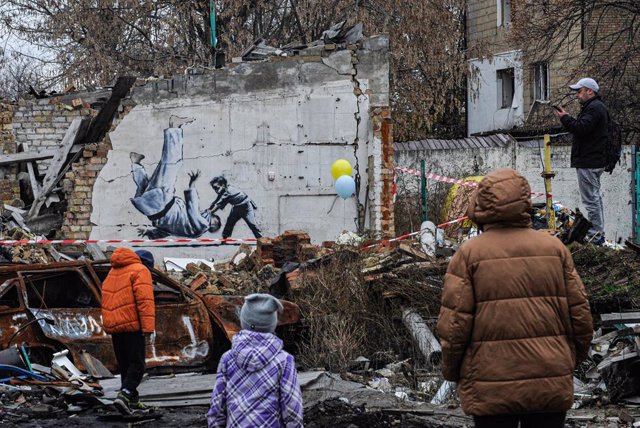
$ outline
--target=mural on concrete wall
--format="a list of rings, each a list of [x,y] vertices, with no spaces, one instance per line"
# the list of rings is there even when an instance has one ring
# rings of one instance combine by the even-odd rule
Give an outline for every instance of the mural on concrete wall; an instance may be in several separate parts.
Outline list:
[[[174,100],[156,101],[141,99],[109,135],[112,147],[94,185],[91,216],[91,239],[134,239],[139,235],[147,239],[171,237],[244,239],[277,235],[288,229],[306,230],[315,242],[333,239],[345,230],[354,230],[358,214],[356,198],[341,199],[337,197],[329,167],[337,159],[347,159],[355,167],[359,163],[363,179],[360,200],[365,201],[368,174],[364,174],[368,155],[378,157],[378,144],[371,134],[371,122],[368,115],[354,116],[358,111],[369,111],[369,99],[355,97],[349,75],[339,80],[292,87],[283,97],[282,90],[246,92],[241,95],[231,94],[219,99],[209,94],[210,85],[204,85],[206,96],[185,96]],[[154,248],[154,255],[184,256],[205,258],[230,256],[236,250],[230,246],[215,247],[193,243],[189,247],[168,245]],[[370,187],[370,195],[376,194],[379,185]],[[361,81],[361,89],[366,87],[366,81]],[[373,199],[367,207],[373,209]]]
[[[152,222],[152,228],[138,228],[139,236],[156,239],[172,235],[182,237],[197,238],[208,232],[215,232],[221,227],[221,220],[214,212],[223,210],[227,204],[233,205],[222,233],[223,238],[230,237],[238,220],[244,219],[256,238],[263,236],[256,222],[254,211],[257,207],[253,201],[243,192],[227,185],[227,180],[222,176],[215,177],[209,182],[218,196],[208,209],[200,209],[200,201],[195,185],[201,174],[200,170],[188,172],[189,180],[188,188],[184,192],[184,198],[175,195],[178,176],[182,171],[183,157],[183,129],[179,127],[164,128],[164,138],[161,158],[150,178],[142,162],[145,156],[136,152],[130,152],[131,174],[136,187],[135,195],[131,200],[134,207]]]
[[[218,196],[215,201],[211,204],[210,211],[212,216],[216,211],[223,210],[229,203],[232,207],[222,232],[222,237],[227,238],[231,236],[236,223],[241,219],[243,219],[252,232],[255,238],[259,238],[263,236],[256,222],[255,214],[254,212],[257,208],[256,204],[242,191],[228,185],[227,180],[222,176],[217,176],[212,179],[210,183],[212,187]]]

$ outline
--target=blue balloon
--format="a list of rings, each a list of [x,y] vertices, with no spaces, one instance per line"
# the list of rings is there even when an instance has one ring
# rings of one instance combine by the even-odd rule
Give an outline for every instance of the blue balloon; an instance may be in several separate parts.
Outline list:
[[[336,180],[335,184],[335,188],[337,193],[341,198],[346,199],[350,198],[355,192],[355,188],[356,188],[354,179],[348,175],[343,175]]]

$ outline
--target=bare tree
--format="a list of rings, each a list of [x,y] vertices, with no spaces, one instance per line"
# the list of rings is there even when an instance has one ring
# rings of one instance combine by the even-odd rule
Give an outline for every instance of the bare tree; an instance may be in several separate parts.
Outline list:
[[[42,64],[40,60],[14,51],[10,52],[4,52],[0,49],[0,99],[14,99],[17,94],[30,92],[30,87],[40,88],[49,86],[51,81],[55,81],[57,78],[52,69],[48,72],[42,68]]]
[[[598,80],[607,103],[612,113],[621,124],[629,141],[635,140],[640,130],[637,119],[640,112],[640,3],[636,0],[547,0],[543,1],[515,0],[512,6],[513,24],[510,36],[515,45],[522,47],[526,56],[532,61],[549,61],[554,58],[560,58],[569,72],[567,80],[573,80],[578,77],[591,76]]]
[[[363,22],[366,34],[388,33],[391,41],[391,92],[396,139],[403,140],[423,138],[430,134],[444,137],[464,135],[465,61],[463,48],[465,0],[406,0],[402,2],[383,0],[216,0],[216,31],[219,43],[217,49],[228,57],[237,56],[258,38],[279,47],[292,42],[306,43],[318,39],[332,24],[344,20],[349,24]],[[216,50],[210,45],[211,31],[208,0],[105,1],[85,0],[5,0],[2,24],[21,38],[55,53],[55,62],[62,70],[65,83],[104,85],[123,73],[142,75],[170,75],[182,72],[192,65],[213,66]]]

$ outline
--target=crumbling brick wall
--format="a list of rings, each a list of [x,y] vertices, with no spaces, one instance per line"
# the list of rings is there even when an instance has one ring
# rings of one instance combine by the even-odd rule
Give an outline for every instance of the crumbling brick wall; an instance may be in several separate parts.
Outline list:
[[[375,185],[379,187],[379,192],[380,197],[378,209],[374,209],[370,211],[371,218],[370,219],[371,224],[376,224],[378,219],[380,223],[380,232],[383,237],[390,237],[395,236],[394,223],[394,205],[393,184],[394,162],[393,128],[392,129],[391,110],[389,106],[374,108],[371,113],[373,124],[373,132],[374,138],[378,139],[381,143],[381,151],[380,155],[381,161],[380,170],[376,175],[373,159],[370,160],[370,183],[376,183]]]
[[[15,108],[13,119],[13,129],[17,145],[28,143],[28,150],[46,149],[57,150],[69,126],[75,118],[92,115],[96,111],[85,107],[69,110],[70,106],[56,102],[57,98],[47,98],[36,100],[19,100]],[[39,173],[44,174],[47,170],[49,161],[45,160],[38,162]]]
[[[0,148],[2,154],[8,154],[15,153],[17,146],[12,124],[14,113],[14,107],[10,104],[4,103],[0,103]],[[16,165],[7,165],[0,168],[0,202],[15,205],[19,205],[20,190],[17,179],[18,170]]]
[[[62,237],[69,239],[88,239],[92,228],[90,220],[92,208],[93,187],[99,172],[107,162],[107,153],[112,147],[108,134],[101,143],[85,145],[81,158],[72,165],[71,169],[65,176],[63,183],[63,188],[68,205],[63,221],[61,232]]]

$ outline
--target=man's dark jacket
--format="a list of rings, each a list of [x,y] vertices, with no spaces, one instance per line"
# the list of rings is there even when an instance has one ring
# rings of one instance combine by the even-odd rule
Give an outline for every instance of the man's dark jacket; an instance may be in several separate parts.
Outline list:
[[[561,118],[561,122],[566,129],[573,134],[573,142],[571,152],[571,167],[578,168],[601,168],[605,167],[606,161],[606,147],[608,136],[608,122],[609,118],[607,109],[600,97],[597,95],[583,104],[580,112],[576,118],[566,115]]]

